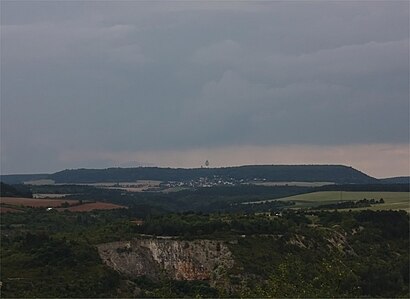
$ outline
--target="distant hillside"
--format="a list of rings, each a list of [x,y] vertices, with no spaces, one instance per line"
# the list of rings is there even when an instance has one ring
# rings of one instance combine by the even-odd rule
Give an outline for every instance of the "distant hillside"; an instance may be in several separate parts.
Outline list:
[[[410,177],[408,176],[402,176],[400,177],[394,177],[382,179],[379,179],[379,182],[383,184],[410,184]]]
[[[10,175],[0,175],[0,181],[1,181],[7,184],[21,184],[27,181],[44,179],[48,178],[49,174],[14,174]]]
[[[378,183],[377,179],[371,177],[351,167],[340,165],[252,165],[248,166],[217,168],[197,168],[193,169],[171,168],[148,167],[128,168],[88,169],[64,170],[48,176],[57,183],[84,183],[107,182],[121,182],[141,180],[150,180],[173,181],[190,180],[197,179],[201,177],[211,177],[216,176],[236,179],[241,180],[265,179],[269,181],[280,181],[285,182],[296,181],[313,182],[322,181],[331,182],[339,184],[348,184],[355,183],[359,184]]]

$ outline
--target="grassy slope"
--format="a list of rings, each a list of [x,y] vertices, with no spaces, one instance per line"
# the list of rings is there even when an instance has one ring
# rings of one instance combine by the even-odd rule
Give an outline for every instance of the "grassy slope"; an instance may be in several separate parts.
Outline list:
[[[363,198],[379,200],[381,198],[385,199],[385,204],[376,205],[363,209],[380,210],[387,210],[391,209],[396,210],[405,210],[410,213],[410,192],[356,192],[324,191],[322,192],[317,192],[299,195],[278,199],[284,201],[293,201],[296,203],[295,207],[312,207],[324,204],[333,203],[341,201],[350,200],[355,201],[363,199]]]

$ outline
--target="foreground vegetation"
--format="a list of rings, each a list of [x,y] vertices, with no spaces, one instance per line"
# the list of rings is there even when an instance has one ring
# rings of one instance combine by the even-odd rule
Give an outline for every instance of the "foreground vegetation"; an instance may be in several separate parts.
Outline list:
[[[392,211],[401,208],[408,211],[408,184],[386,185],[355,185],[311,187],[291,186],[276,186],[272,187],[248,185],[194,189],[165,194],[160,192],[125,193],[120,190],[110,190],[78,185],[43,186],[3,185],[2,194],[18,198],[21,194],[42,193],[71,194],[63,200],[74,199],[78,201],[97,199],[111,203],[123,205],[128,209],[83,212],[61,211],[47,211],[45,207],[32,208],[28,207],[20,208],[20,213],[4,213],[1,218],[1,297],[258,297],[409,297],[409,215],[404,211]],[[209,239],[225,242],[232,253],[234,265],[216,285],[206,281],[173,281],[165,273],[156,277],[129,277],[113,270],[102,263],[95,245],[109,242],[130,240],[134,238],[170,238],[180,240]]]
[[[146,217],[143,225],[135,225],[125,211],[106,211],[83,213],[61,212],[46,212],[40,209],[31,209],[23,213],[2,215],[1,224],[2,297],[133,297],[137,295],[141,297],[177,297],[190,296],[216,297],[220,296],[249,297],[409,297],[409,218],[407,213],[390,211],[372,212],[285,211],[279,216],[268,214],[214,214],[192,213],[153,215]],[[166,276],[155,279],[126,277],[103,265],[95,248],[96,244],[118,240],[129,240],[142,234],[172,236],[183,239],[217,239],[228,242],[236,264],[227,275],[227,280],[224,285],[211,287],[206,281],[181,282],[168,280]]]

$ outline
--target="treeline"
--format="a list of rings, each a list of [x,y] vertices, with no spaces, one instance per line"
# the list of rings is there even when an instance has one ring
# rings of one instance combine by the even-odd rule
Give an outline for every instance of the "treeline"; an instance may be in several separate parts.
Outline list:
[[[65,184],[63,185],[31,185],[30,188],[31,189],[33,193],[46,194],[85,194],[89,192],[93,192],[96,188],[97,187],[87,185]]]
[[[382,198],[378,200],[372,199],[367,200],[369,199],[364,198],[364,199],[356,201],[347,201],[329,204],[320,205],[310,209],[346,209],[370,207],[371,205],[380,204],[384,204],[385,202],[383,198]]]
[[[286,208],[288,208],[296,204],[292,201],[269,200],[271,201],[264,201],[256,203],[251,203],[247,204],[237,203],[229,205],[229,207],[219,212],[232,213],[241,213],[250,214],[270,212],[279,212]]]
[[[28,186],[20,184],[18,185],[11,185],[0,182],[0,196],[3,197],[26,197],[31,198],[32,196],[32,192],[30,188]]]
[[[249,184],[242,184],[244,185],[228,186],[216,186],[210,187],[198,188],[194,190],[184,190],[174,193],[182,196],[186,194],[194,194],[200,196],[210,196],[239,197],[245,197],[247,198],[274,196],[275,198],[284,197],[312,192],[315,190],[311,187],[297,186],[265,186]]]
[[[279,216],[275,216],[244,214],[219,214],[185,213],[161,215],[147,218],[143,225],[136,227],[136,232],[146,234],[161,236],[181,236],[187,238],[192,238],[218,236],[265,234],[282,234],[293,230],[300,225],[304,225],[312,223],[304,214],[292,211],[287,211]]]

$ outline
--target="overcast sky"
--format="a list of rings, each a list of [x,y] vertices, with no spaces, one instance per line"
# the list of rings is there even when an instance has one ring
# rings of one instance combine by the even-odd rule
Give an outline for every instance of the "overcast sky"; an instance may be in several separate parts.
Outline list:
[[[131,1],[9,1],[1,0],[1,173],[26,173],[53,172],[67,168],[152,165],[180,167],[199,167],[207,158],[212,165],[323,163],[350,165],[377,177],[409,175],[409,1],[316,1],[288,2],[266,1],[261,2]]]

